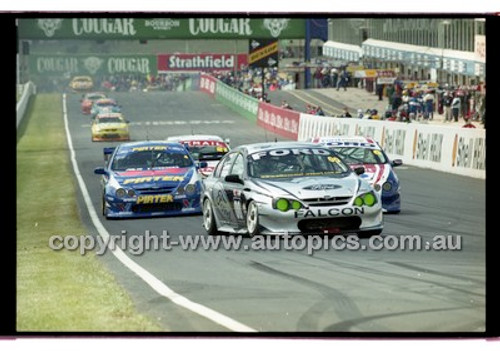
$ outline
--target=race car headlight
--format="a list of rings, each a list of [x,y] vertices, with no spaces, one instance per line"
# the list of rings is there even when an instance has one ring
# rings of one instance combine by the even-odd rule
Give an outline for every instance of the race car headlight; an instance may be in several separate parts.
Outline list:
[[[187,195],[191,195],[195,193],[196,192],[196,188],[195,184],[187,184],[184,190]]]
[[[382,187],[384,191],[391,191],[392,187],[393,187],[391,183],[389,182],[385,182]]]
[[[373,186],[376,191],[380,191],[381,187],[380,184],[376,183],[377,184],[373,184],[375,185]]]
[[[289,201],[286,199],[281,198],[276,201],[276,209],[277,209],[284,212],[288,211],[288,210],[290,206]]]
[[[118,198],[122,198],[126,196],[127,194],[126,190],[122,188],[118,188],[115,193],[115,196]]]
[[[185,193],[185,189],[184,186],[180,185],[177,189],[177,193],[178,195],[182,195]]]
[[[354,205],[360,207],[364,205],[371,207],[376,204],[377,200],[376,196],[373,192],[369,192],[362,195],[356,197],[354,201]]]
[[[296,210],[297,210],[303,207],[302,203],[296,200],[291,200],[284,198],[278,198],[273,200],[273,208],[279,210],[283,212],[285,212],[291,209]]]
[[[129,189],[127,192],[127,195],[130,197],[134,197],[136,194],[134,190],[133,189]]]

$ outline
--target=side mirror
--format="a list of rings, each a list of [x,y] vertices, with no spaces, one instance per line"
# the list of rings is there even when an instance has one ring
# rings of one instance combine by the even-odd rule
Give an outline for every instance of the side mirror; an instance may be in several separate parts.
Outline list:
[[[99,168],[95,168],[94,171],[95,174],[103,175],[107,175],[108,174],[106,170],[102,167],[97,167]]]
[[[228,175],[223,179],[227,182],[232,183],[244,184],[244,181],[237,175]]]
[[[364,174],[365,172],[365,168],[361,166],[362,167],[356,167],[354,170],[354,172],[358,175]]]
[[[198,168],[196,169],[205,168],[208,166],[208,163],[204,161],[203,162],[199,162],[196,167]]]
[[[393,167],[401,166],[403,163],[404,162],[400,159],[396,159],[391,162],[391,163]]]

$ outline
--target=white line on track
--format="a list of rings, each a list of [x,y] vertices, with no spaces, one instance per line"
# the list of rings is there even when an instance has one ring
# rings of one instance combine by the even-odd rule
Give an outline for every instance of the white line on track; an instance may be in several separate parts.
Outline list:
[[[192,301],[170,289],[168,286],[130,258],[118,246],[108,248],[121,263],[138,276],[159,294],[176,304],[210,320],[232,331],[239,332],[255,332],[257,331],[231,318],[198,303]],[[93,205],[85,183],[79,170],[68,125],[66,99],[66,93],[63,96],[63,113],[66,135],[73,169],[80,188],[92,222],[100,236],[107,242],[110,235],[101,222]]]

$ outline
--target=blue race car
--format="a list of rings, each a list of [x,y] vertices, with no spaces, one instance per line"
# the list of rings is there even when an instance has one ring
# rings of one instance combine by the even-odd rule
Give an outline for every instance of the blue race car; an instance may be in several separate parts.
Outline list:
[[[197,168],[207,166],[202,163],[197,165],[183,144],[160,141],[141,141],[121,144],[115,148],[105,148],[104,153],[106,161],[105,167],[95,168],[94,173],[102,175],[102,213],[105,218],[124,218],[166,216],[170,216],[201,213],[200,194],[203,188]]]
[[[360,177],[368,181],[381,196],[383,211],[387,213],[400,213],[401,209],[401,186],[398,178],[393,168],[403,164],[402,159],[389,160],[381,146],[373,139],[360,136],[353,137],[341,136],[326,136],[312,138],[310,142],[321,144],[330,148],[337,152],[344,162],[354,169],[361,166],[366,170]]]

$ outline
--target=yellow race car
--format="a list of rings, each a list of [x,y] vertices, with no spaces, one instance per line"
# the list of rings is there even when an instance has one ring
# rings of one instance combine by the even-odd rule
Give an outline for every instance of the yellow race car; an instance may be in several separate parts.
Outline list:
[[[91,128],[92,136],[92,141],[129,141],[130,137],[128,121],[124,119],[123,115],[120,113],[103,113],[97,115],[93,120]]]
[[[74,92],[81,92],[88,91],[92,90],[94,86],[92,78],[89,76],[76,76],[74,77],[73,77],[69,84],[69,88]]]

